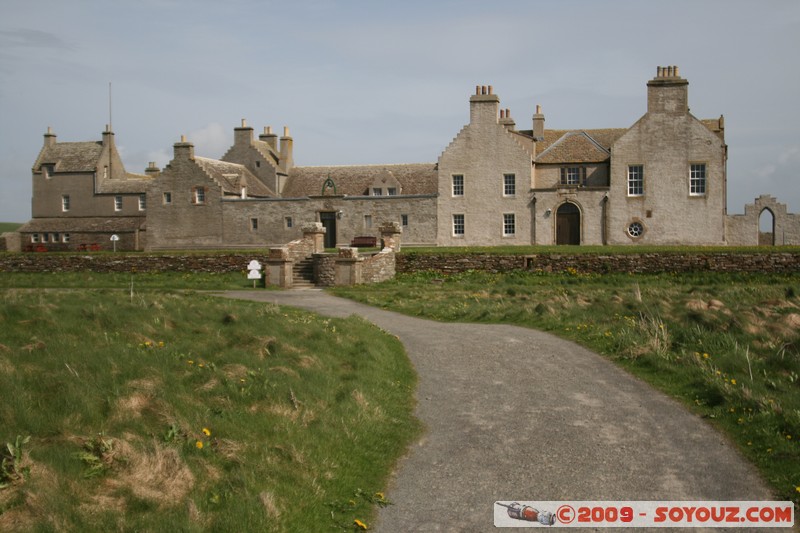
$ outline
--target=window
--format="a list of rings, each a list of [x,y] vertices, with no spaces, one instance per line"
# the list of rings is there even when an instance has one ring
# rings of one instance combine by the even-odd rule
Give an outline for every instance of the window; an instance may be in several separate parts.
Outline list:
[[[60,241],[60,234],[58,233],[53,233],[51,236],[51,242],[56,243]]]
[[[45,178],[51,178],[54,172],[55,165],[51,164],[45,164],[41,166],[44,173]]]
[[[690,164],[690,195],[699,196],[706,194],[706,164]]]
[[[285,217],[285,226],[288,230],[289,229],[293,227],[293,221],[292,217]]]
[[[201,205],[205,203],[205,188],[198,186],[193,189],[193,203],[196,204]]]
[[[372,191],[372,195],[375,196],[381,196],[382,194],[382,188],[373,188]]]
[[[138,203],[139,211],[143,211],[146,210],[146,195],[144,194],[140,194],[138,199]]]
[[[67,213],[70,209],[70,196],[68,195],[63,195],[62,198],[62,211]]]
[[[251,231],[257,231],[258,229],[258,218],[251,218],[250,221],[250,227]]]
[[[70,235],[69,233],[66,233],[62,234],[62,242],[65,243],[69,243],[70,241]]]
[[[115,211],[121,211],[123,207],[123,197],[121,196],[115,196],[114,201],[114,207]]]
[[[512,214],[503,214],[503,236],[511,236],[515,235],[515,214],[511,213]]]
[[[627,180],[628,184],[628,196],[642,196],[644,193],[643,183],[644,177],[642,165],[633,165],[628,167],[628,176]]]
[[[43,233],[41,236],[41,242],[43,243],[47,243],[48,241],[48,235],[47,233]]]
[[[390,196],[394,196],[397,195],[397,188],[393,187],[389,187],[387,190],[387,194]]]
[[[40,237],[38,233],[35,233],[31,235],[31,242],[34,243],[39,243],[40,241]]]
[[[256,159],[255,164],[256,168],[260,168],[261,164],[261,161],[257,160]]]
[[[465,233],[465,219],[464,214],[453,214],[453,236],[463,236]]]
[[[516,192],[515,174],[504,174],[504,196],[515,196]]]
[[[586,186],[586,167],[563,167],[559,170],[561,171],[560,180],[561,185],[572,186]]]
[[[401,222],[402,226],[407,227],[408,225],[408,215],[406,214],[402,214],[401,217]]]
[[[644,227],[640,222],[636,221],[629,224],[627,232],[630,237],[635,238],[641,237],[644,232]]]
[[[372,216],[370,215],[364,215],[364,227],[367,228],[371,228],[372,226]]]
[[[171,192],[164,192],[163,195],[163,204],[166,205],[171,205],[172,201],[172,197]]]
[[[452,196],[464,196],[464,176],[459,174],[455,175],[452,175]]]

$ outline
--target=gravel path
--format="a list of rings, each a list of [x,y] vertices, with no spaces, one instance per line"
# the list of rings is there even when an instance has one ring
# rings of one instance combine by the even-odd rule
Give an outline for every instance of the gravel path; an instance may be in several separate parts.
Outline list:
[[[546,333],[514,326],[443,323],[414,318],[338,298],[318,290],[272,291],[227,291],[224,296],[305,308],[324,315],[341,317],[358,314],[400,338],[419,375],[417,414],[427,429],[401,461],[385,496],[395,504],[381,510],[374,530],[386,533],[514,531],[518,528],[496,530],[493,525],[495,500],[541,501],[558,500],[764,500],[775,499],[754,468],[715,430],[678,404],[589,350]]]

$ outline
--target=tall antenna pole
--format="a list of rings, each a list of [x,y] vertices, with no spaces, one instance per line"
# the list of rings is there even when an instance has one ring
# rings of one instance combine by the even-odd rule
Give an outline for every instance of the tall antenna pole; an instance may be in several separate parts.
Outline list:
[[[109,81],[109,99],[109,123],[108,127],[109,131],[108,138],[109,142],[108,151],[108,178],[113,178],[112,167],[112,156],[113,138],[110,136],[113,134],[112,115],[112,82]]]

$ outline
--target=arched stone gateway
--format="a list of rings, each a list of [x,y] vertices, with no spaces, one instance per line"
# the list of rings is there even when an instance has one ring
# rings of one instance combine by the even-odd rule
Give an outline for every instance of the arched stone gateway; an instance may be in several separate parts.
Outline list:
[[[559,207],[556,212],[556,244],[561,245],[580,245],[581,241],[581,216],[580,209],[574,203],[566,202]]]

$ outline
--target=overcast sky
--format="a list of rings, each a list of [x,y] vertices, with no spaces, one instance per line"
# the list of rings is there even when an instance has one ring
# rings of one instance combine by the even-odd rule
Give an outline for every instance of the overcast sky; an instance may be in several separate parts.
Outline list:
[[[518,1],[356,0],[140,0],[125,2],[69,0],[0,0],[0,221],[24,222],[30,218],[31,170],[49,125],[62,141],[97,141],[109,119],[109,86],[111,82],[113,130],[127,170],[142,173],[150,160],[162,167],[171,159],[173,145],[185,133],[199,155],[219,159],[233,142],[233,130],[244,117],[257,133],[270,124],[279,135],[287,125],[294,139],[295,163],[308,165],[434,162],[469,118],[468,100],[476,85],[492,85],[520,129],[529,129],[536,103],[542,105],[548,129],[630,127],[646,110],[646,82],[655,76],[657,66],[677,65],[689,84],[690,111],[698,118],[725,117],[728,164],[728,212],[738,213],[759,194],[770,194],[800,213],[800,3],[796,0],[522,0]]]

